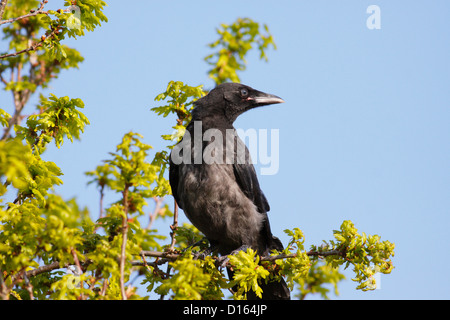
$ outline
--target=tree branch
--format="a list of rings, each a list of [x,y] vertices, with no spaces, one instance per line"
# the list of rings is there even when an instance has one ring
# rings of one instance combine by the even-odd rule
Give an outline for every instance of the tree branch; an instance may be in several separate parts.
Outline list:
[[[51,264],[42,266],[32,270],[26,272],[26,276],[29,277],[33,277],[39,275],[39,274],[49,272],[61,268],[59,261],[56,261],[52,263]],[[70,266],[71,265],[67,263],[61,267],[66,268]]]
[[[81,275],[83,272],[80,262],[76,253],[74,249],[72,247],[71,251],[74,261],[77,267],[77,271],[78,275]],[[81,300],[85,300],[83,293],[81,293],[80,296]],[[81,282],[81,287],[83,287],[83,282]]]
[[[178,259],[182,254],[171,252],[147,251],[144,250],[139,253],[143,257],[153,257],[158,259],[153,262],[148,262],[134,261],[130,262],[132,266],[151,266],[155,267],[166,263],[170,261],[174,261]],[[44,273],[63,268],[66,268],[73,264],[67,263],[60,267],[60,262],[56,261],[50,264],[42,266],[32,270],[26,272],[25,275],[27,277],[32,277]],[[311,257],[317,257],[338,256],[345,257],[346,253],[345,250],[314,251],[310,250],[306,254]],[[261,257],[260,261],[274,261],[280,259],[296,258],[297,254],[282,254],[274,256],[269,256]],[[93,262],[89,260],[82,263],[78,262],[77,267],[85,267]]]
[[[16,56],[20,54],[25,53],[27,52],[36,50],[37,48],[41,46],[43,41],[42,40],[40,41],[35,43],[29,47],[25,49],[12,53],[8,54],[0,55],[0,59],[4,59],[4,58]]]
[[[308,251],[306,254],[309,256],[317,257],[336,256],[340,256],[345,257],[345,250],[331,250],[329,251]],[[294,258],[298,255],[296,254],[291,254],[289,255],[283,254],[280,255],[272,256],[261,257],[261,261],[274,261],[279,259]]]
[[[178,227],[178,206],[175,200],[174,201],[174,215],[173,224],[170,226],[171,230],[170,237],[171,235],[171,240],[170,251],[173,251],[174,249],[175,243],[176,241],[175,236],[176,230]]]
[[[4,129],[4,132],[0,140],[1,141],[8,139],[10,135],[10,132],[14,125],[19,124],[21,117],[21,113],[32,92],[28,89],[21,92],[13,91],[13,95],[15,107],[15,111],[12,117],[9,119],[8,124]],[[11,56],[14,56],[24,52],[33,51],[42,45],[45,39],[41,38],[41,40],[33,44],[28,48],[11,54],[7,54],[0,56],[0,60],[1,59]],[[53,29],[46,39],[54,37],[58,29]],[[14,81],[14,73],[12,69],[11,74],[11,82]],[[7,84],[6,80],[2,76],[1,79],[3,83]],[[30,78],[31,80],[31,73]]]
[[[125,289],[124,274],[126,258],[126,247],[128,228],[128,189],[129,187],[127,183],[123,192],[123,197],[124,215],[122,219],[122,241],[120,261],[120,286],[122,298],[123,300],[127,300],[127,297]]]
[[[0,23],[3,18],[3,16],[7,3],[8,0],[1,0],[0,3]]]
[[[154,251],[141,251],[140,254],[142,256],[146,256],[158,258],[163,258],[172,261],[174,261],[181,255],[177,253],[164,252]]]
[[[163,258],[170,261],[174,261],[179,258],[181,254],[170,252],[148,251],[142,251],[139,253],[143,256],[146,256],[158,258]],[[338,256],[345,257],[345,250],[341,250],[319,251],[311,251],[306,252],[307,256],[314,257]],[[271,262],[280,259],[296,258],[297,254],[281,254],[274,256],[267,256],[261,257],[260,261],[269,261]],[[138,263],[134,265],[139,265]]]
[[[157,217],[160,213],[161,208],[161,204],[163,203],[164,198],[162,197],[158,197],[154,196],[153,199],[155,203],[155,206],[154,211],[149,213],[149,222],[145,230],[150,230],[151,227],[153,223]]]
[[[56,261],[48,265],[41,266],[35,269],[27,271],[23,276],[28,278],[36,276],[40,274],[53,271],[58,269],[67,268],[73,264],[67,263],[62,266],[61,267],[59,261]],[[154,262],[145,262],[135,261],[131,262],[131,266],[146,266],[144,265],[155,267],[166,263],[169,261],[177,260],[176,259],[178,256],[174,258],[170,256],[168,258],[160,259]],[[89,260],[82,263],[78,262],[82,268],[86,267],[93,262]],[[152,253],[147,256],[154,256],[158,254],[156,252],[148,251],[141,251],[144,253]],[[0,287],[2,283],[2,273],[0,273]],[[157,252],[162,255],[164,253]],[[78,270],[78,264],[77,267]]]
[[[55,36],[55,34],[59,32],[59,30],[60,29],[56,28],[52,30],[52,32],[46,37],[42,36],[40,41],[36,42],[29,47],[25,49],[12,53],[1,55],[0,54],[0,59],[3,59],[8,57],[17,56],[17,55],[31,51],[35,51],[35,50],[43,45],[44,41],[50,39]]]
[[[43,11],[43,8],[48,1],[49,0],[43,0],[40,4],[39,8],[36,10],[31,10],[30,13],[19,17],[13,18],[6,20],[2,20],[0,21],[0,25],[7,24],[5,23],[10,23],[23,19],[41,14],[48,14],[48,11]],[[0,4],[0,19],[1,19],[6,6],[7,0],[2,0]]]
[[[170,225],[171,233],[170,232],[171,240],[171,244],[169,249],[169,253],[174,252],[174,248],[176,240],[175,236],[178,225],[178,205],[175,199],[174,202],[174,216],[173,223],[174,224]],[[171,267],[169,263],[167,266],[166,274],[169,275],[170,273]],[[164,294],[161,294],[160,296],[160,300],[164,300]]]
[[[3,59],[9,57],[17,56],[17,55],[31,51],[35,51],[38,47],[42,46],[43,42],[47,39],[49,39],[53,37],[58,30],[58,28],[56,28],[46,37],[42,36],[40,41],[37,42],[33,44],[29,47],[25,49],[12,53],[1,55],[0,54],[0,59]],[[44,5],[49,1],[45,0],[41,2],[40,6],[37,11],[32,10],[33,12],[19,17],[0,21],[0,25],[12,22],[29,17],[38,15],[39,14],[44,14],[48,15],[48,11],[44,11],[42,10],[44,6]],[[64,9],[66,10],[61,10],[64,12],[70,12],[70,9]],[[1,11],[1,6],[0,9]]]

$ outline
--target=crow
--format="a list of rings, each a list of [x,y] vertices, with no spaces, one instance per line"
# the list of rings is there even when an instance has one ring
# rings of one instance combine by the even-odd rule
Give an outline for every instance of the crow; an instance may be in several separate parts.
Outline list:
[[[169,180],[175,201],[195,227],[201,231],[209,241],[211,247],[223,256],[236,253],[247,248],[252,248],[261,256],[267,255],[272,249],[283,250],[283,246],[280,240],[272,235],[267,213],[270,209],[269,203],[260,187],[254,167],[251,161],[249,152],[243,141],[239,138],[233,125],[237,117],[246,111],[256,107],[284,102],[280,97],[262,92],[240,83],[225,83],[217,86],[205,96],[195,101],[191,120],[182,139],[172,150],[170,157]],[[278,282],[261,283],[262,299],[290,299],[290,292],[283,278]],[[247,299],[257,299],[256,294],[250,291],[247,295]],[[228,273],[231,279],[233,273],[229,268]]]

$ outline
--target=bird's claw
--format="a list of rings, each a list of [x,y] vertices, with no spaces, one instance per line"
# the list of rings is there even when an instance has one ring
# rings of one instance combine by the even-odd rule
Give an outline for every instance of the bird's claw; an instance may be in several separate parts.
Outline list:
[[[216,265],[223,268],[226,267],[229,262],[229,255],[235,255],[239,253],[241,251],[245,251],[250,247],[246,245],[244,245],[233,251],[228,255],[224,256],[218,257],[216,261]]]
[[[194,258],[194,260],[199,260],[197,259],[204,260],[211,252],[208,247],[208,249],[207,249],[203,251],[197,252],[193,252],[192,254]]]
[[[200,259],[204,259],[214,251],[215,251],[216,247],[209,242],[207,238],[203,238],[203,239],[191,245],[183,250],[183,253],[187,251],[187,250],[191,250],[195,247],[200,247],[201,251],[197,252],[192,252],[193,257],[194,255],[194,260]],[[208,246],[206,249],[202,250],[206,245]],[[205,241],[209,243],[209,245],[204,242]]]
[[[216,261],[216,266],[221,268],[225,268],[227,265],[229,261],[229,257],[227,256],[220,256],[222,257],[218,257]]]

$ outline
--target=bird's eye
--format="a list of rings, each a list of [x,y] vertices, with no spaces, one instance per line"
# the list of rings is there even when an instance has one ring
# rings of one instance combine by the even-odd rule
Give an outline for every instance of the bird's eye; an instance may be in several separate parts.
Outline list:
[[[248,95],[248,90],[246,88],[242,88],[240,91],[242,97],[247,97]]]

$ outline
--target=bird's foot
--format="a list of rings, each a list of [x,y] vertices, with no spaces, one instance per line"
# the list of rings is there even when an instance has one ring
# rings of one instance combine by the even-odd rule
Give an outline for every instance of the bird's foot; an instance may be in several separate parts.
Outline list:
[[[193,253],[194,256],[194,260],[200,259],[202,260],[206,258],[209,255],[216,250],[216,248],[212,246],[211,246],[206,249],[202,251]]]
[[[207,238],[204,238],[190,246],[183,250],[183,254],[186,251],[195,247],[200,247],[201,251],[197,252],[192,252],[193,255],[195,260],[198,259],[203,259],[214,251],[216,250],[216,246],[212,245],[208,240]],[[202,250],[202,248],[206,248],[207,249]]]
[[[218,268],[222,268],[226,267],[229,261],[229,259],[227,255],[225,256],[218,257],[215,263]]]
[[[216,261],[216,266],[224,268],[225,267],[226,267],[229,262],[229,256],[231,255],[235,255],[241,251],[246,251],[246,250],[251,247],[247,245],[243,245],[237,249],[233,250],[229,255],[219,257]]]

